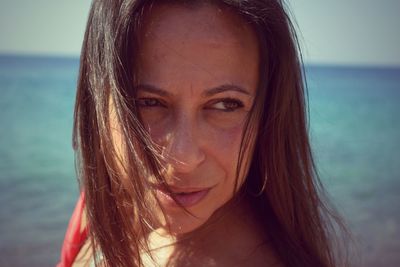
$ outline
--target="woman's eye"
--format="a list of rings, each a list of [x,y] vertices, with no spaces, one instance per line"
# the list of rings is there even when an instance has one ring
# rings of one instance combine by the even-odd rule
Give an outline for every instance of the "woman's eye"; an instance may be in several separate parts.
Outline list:
[[[236,99],[226,98],[227,99],[223,99],[219,100],[213,104],[211,105],[211,109],[222,110],[220,111],[230,112],[234,111],[243,107],[244,105],[242,101]]]
[[[158,99],[154,98],[140,98],[136,100],[137,105],[141,107],[164,107],[164,106]]]

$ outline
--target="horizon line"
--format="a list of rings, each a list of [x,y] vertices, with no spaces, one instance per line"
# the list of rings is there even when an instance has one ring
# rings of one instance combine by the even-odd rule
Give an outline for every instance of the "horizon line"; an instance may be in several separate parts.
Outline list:
[[[368,63],[358,62],[336,62],[332,61],[330,62],[326,61],[306,60],[303,59],[303,65],[307,67],[319,66],[320,67],[344,67],[353,68],[351,67],[360,68],[400,68],[400,63],[385,63],[381,62],[377,63],[377,62],[373,63],[373,62]],[[80,60],[80,54],[74,53],[50,53],[52,52],[46,53],[39,52],[17,51],[0,51],[0,57],[25,57],[36,58],[73,59]]]

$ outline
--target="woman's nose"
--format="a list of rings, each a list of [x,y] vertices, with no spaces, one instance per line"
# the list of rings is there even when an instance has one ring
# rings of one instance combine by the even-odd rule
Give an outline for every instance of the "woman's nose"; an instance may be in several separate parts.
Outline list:
[[[168,135],[166,139],[165,150],[165,155],[167,159],[167,164],[173,169],[174,173],[189,173],[196,169],[205,159],[205,155],[200,144],[202,140],[199,140],[200,136],[197,130],[195,123],[187,116],[181,116],[171,127]]]

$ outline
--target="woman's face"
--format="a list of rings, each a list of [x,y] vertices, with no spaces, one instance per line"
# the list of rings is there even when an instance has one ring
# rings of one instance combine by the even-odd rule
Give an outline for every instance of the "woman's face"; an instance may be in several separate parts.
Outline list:
[[[155,185],[156,195],[165,213],[162,224],[169,227],[173,233],[178,234],[190,232],[205,223],[213,213],[231,199],[235,191],[237,160],[246,117],[252,106],[258,82],[258,70],[259,60],[258,43],[255,33],[245,21],[227,9],[208,4],[192,7],[167,4],[156,4],[146,15],[140,37],[138,64],[137,104],[143,121],[152,139],[159,147],[165,157],[166,180],[174,194],[175,199],[191,213],[185,211],[175,203],[171,195]],[[242,184],[248,167],[239,174],[238,186]],[[245,154],[245,158],[249,159],[253,148],[249,148]]]

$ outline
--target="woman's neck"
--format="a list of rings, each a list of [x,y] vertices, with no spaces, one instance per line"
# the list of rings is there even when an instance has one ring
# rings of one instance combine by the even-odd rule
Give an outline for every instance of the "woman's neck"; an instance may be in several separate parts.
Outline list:
[[[152,250],[152,255],[160,266],[233,266],[233,264],[250,266],[245,261],[251,260],[258,250],[264,251],[267,247],[264,232],[264,230],[255,218],[255,214],[246,198],[242,198],[233,200],[215,213],[206,224],[191,233],[179,236],[171,236],[161,229],[156,230],[149,236],[150,246]]]

